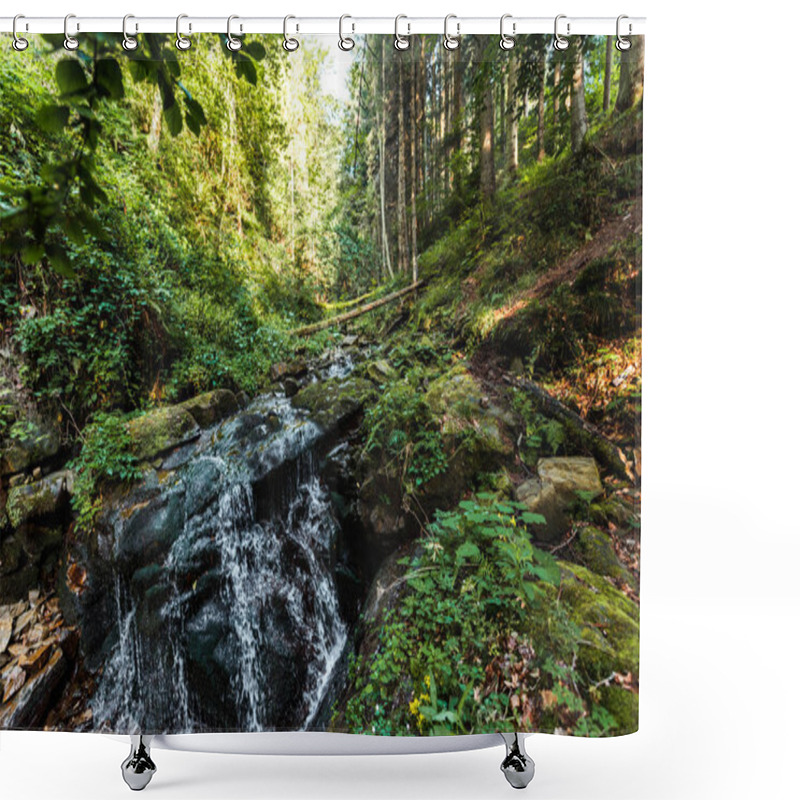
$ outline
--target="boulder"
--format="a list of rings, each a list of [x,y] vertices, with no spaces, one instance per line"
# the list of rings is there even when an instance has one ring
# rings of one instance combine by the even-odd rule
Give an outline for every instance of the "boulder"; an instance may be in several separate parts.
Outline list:
[[[592,499],[603,493],[603,489],[596,462],[592,457],[569,456],[563,457],[541,458],[537,464],[537,472],[542,481],[552,484],[556,491],[560,502],[566,506],[576,501],[582,493]]]
[[[374,382],[380,385],[395,378],[396,376],[396,370],[384,359],[380,359],[370,363],[366,369],[367,376]]]
[[[26,435],[19,438],[7,438],[0,446],[0,475],[4,476],[21,472],[57,454],[60,444],[60,438],[57,430],[28,420]]]
[[[351,376],[346,378],[335,378],[310,384],[298,392],[292,399],[292,406],[309,409],[311,419],[322,428],[326,434],[334,432],[340,426],[358,413],[375,391],[371,381]]]
[[[199,427],[194,418],[186,408],[179,405],[162,407],[126,422],[127,429],[132,439],[131,452],[140,460],[148,460],[195,439],[199,434]]]
[[[433,413],[442,420],[442,433],[446,436],[468,431],[474,436],[475,441],[473,446],[487,456],[507,457],[513,454],[513,441],[508,432],[517,426],[517,420],[512,414],[491,403],[482,402],[486,395],[473,376],[462,366],[457,366],[431,383],[426,395],[426,400]]]
[[[237,396],[231,391],[227,389],[216,389],[197,396],[180,404],[178,407],[187,410],[198,425],[202,428],[210,427],[223,419],[238,410]]]
[[[0,729],[34,728],[41,724],[50,707],[52,697],[66,676],[68,669],[68,662],[61,649],[56,647],[45,665],[17,689],[6,703],[0,707]],[[22,671],[23,680],[26,674]]]
[[[578,652],[578,667],[594,681],[604,680],[613,672],[638,674],[639,654],[639,609],[635,602],[612,585],[607,578],[600,576],[581,566],[560,560],[562,575],[560,593],[570,618],[581,630],[581,642]]]
[[[595,574],[607,576],[616,580],[622,580],[630,586],[634,585],[633,575],[622,565],[617,557],[611,538],[608,534],[594,527],[590,526],[581,529],[576,539],[575,548],[580,555],[581,561]]]
[[[540,459],[537,465],[537,475],[519,485],[516,490],[516,498],[518,502],[524,503],[529,511],[542,515],[546,519],[544,524],[534,526],[534,535],[537,540],[545,542],[556,542],[569,530],[570,523],[567,511],[582,495],[594,497],[602,493],[603,489],[596,463],[593,458],[581,457],[555,457]]]
[[[73,475],[71,471],[66,470],[53,473],[38,481],[32,483],[14,487],[9,490],[6,511],[11,524],[16,528],[28,521],[56,513],[67,506],[72,491]]]

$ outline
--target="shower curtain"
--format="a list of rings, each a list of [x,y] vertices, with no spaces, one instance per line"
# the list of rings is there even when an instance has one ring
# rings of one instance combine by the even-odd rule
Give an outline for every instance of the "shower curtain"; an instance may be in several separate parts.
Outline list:
[[[560,50],[548,36],[519,36],[499,48],[497,36],[299,37],[298,45],[274,35],[181,37],[142,33],[124,50],[117,34],[80,34],[77,49],[64,50],[62,36],[31,36],[27,49],[0,49],[0,319],[0,728],[134,733],[307,730],[393,735],[431,735],[517,731],[596,736],[627,734],[638,727],[638,682],[643,38],[570,37]]]

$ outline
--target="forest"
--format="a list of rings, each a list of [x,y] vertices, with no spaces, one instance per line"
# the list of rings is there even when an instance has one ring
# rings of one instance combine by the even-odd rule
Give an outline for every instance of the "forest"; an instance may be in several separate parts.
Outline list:
[[[413,36],[408,51],[397,51],[390,36],[359,36],[351,54],[338,51],[335,39],[304,37],[298,52],[286,53],[278,36],[247,36],[240,51],[226,49],[224,36],[198,35],[183,53],[163,36],[143,34],[135,51],[123,51],[116,36],[87,33],[76,53],[64,53],[61,37],[33,37],[28,52],[0,51],[0,662],[0,728],[134,731],[319,729],[383,735],[529,730],[592,736],[630,733],[638,726],[638,623],[641,372],[641,270],[643,37],[619,52],[612,37],[574,37],[562,52],[546,36],[521,36],[508,52],[491,36],[467,37],[452,51],[436,36]],[[168,671],[160,697],[141,688]]]

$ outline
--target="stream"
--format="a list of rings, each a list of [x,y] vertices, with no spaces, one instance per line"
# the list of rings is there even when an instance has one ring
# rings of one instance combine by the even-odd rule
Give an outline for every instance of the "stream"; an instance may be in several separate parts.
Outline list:
[[[245,409],[204,432],[197,441],[174,452],[109,512],[106,539],[98,543],[95,570],[105,569],[104,593],[95,610],[107,618],[100,659],[104,667],[91,705],[96,729],[118,732],[158,731],[163,732],[301,730],[326,728],[333,679],[341,672],[348,641],[348,626],[342,614],[336,579],[337,549],[340,527],[329,490],[321,476],[321,461],[331,445],[314,422],[280,393],[258,396]],[[310,380],[346,376],[353,367],[352,358],[339,355]]]

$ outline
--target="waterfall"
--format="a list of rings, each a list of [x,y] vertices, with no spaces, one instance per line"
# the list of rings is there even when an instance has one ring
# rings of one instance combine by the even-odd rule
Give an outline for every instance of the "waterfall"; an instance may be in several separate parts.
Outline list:
[[[322,722],[315,720],[347,641],[347,629],[341,615],[334,576],[335,551],[338,527],[328,493],[320,477],[317,451],[321,430],[284,398],[273,394],[257,398],[246,410],[209,431],[189,453],[176,460],[177,466],[144,483],[147,500],[137,502],[136,492],[114,517],[116,627],[92,705],[96,729],[118,732],[303,729]]]

